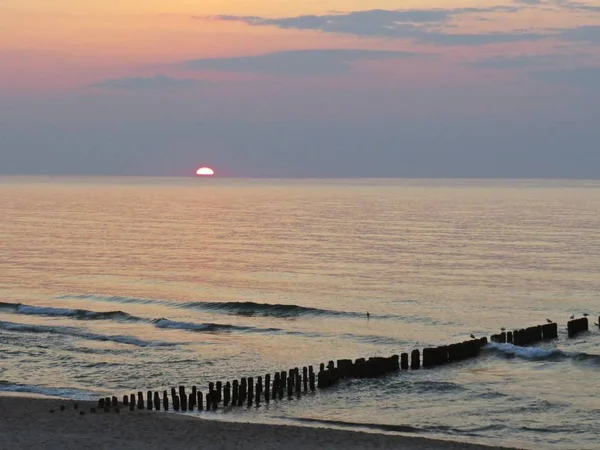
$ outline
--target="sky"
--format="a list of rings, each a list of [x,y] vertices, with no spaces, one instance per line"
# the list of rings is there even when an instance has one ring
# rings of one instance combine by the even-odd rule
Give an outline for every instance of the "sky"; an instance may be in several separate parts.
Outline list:
[[[0,174],[50,174],[187,176],[204,165],[214,167],[218,175],[237,177],[401,177],[600,178],[600,0],[301,0],[122,0],[113,3],[96,0],[2,0],[0,7]]]

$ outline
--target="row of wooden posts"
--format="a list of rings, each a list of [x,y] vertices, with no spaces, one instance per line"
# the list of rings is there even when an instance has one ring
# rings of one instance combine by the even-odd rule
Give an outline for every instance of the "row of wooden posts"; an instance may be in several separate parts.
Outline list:
[[[557,323],[547,323],[547,324],[535,326],[517,330],[505,332],[498,334],[492,335],[490,339],[492,342],[513,344],[519,346],[526,346],[535,344],[545,340],[552,340],[558,338],[558,327]]]
[[[233,381],[209,383],[208,391],[205,395],[194,386],[187,393],[185,387],[171,388],[170,395],[166,390],[161,393],[150,391],[133,393],[122,397],[122,406],[130,409],[169,410],[171,404],[174,411],[191,411],[216,410],[221,403],[225,407],[260,405],[263,400],[266,404],[273,400],[282,400],[287,393],[287,398],[298,397],[308,392],[332,386],[342,379],[349,378],[373,378],[401,370],[418,370],[422,367],[429,368],[473,358],[478,356],[481,350],[489,342],[485,336],[453,344],[423,349],[422,353],[418,350],[389,357],[358,358],[354,361],[346,359],[331,361],[326,365],[322,363],[316,377],[312,366],[303,367],[301,372],[298,367],[285,371],[277,372],[273,375],[258,376],[255,381],[253,377],[243,378]],[[490,341],[498,343],[509,343],[520,346],[532,345],[542,341],[558,338],[558,326],[555,322],[492,335]],[[572,337],[588,329],[587,317],[571,320],[568,324],[568,336]],[[109,411],[120,406],[116,396],[99,398],[98,405],[100,410]]]
[[[127,407],[131,410],[139,409],[158,410],[162,409],[169,410],[171,404],[174,411],[216,410],[221,402],[224,407],[260,405],[261,401],[282,400],[285,394],[291,399],[295,394],[299,398],[302,393],[307,393],[309,389],[314,392],[316,385],[316,377],[312,366],[303,367],[302,372],[297,368],[275,373],[271,384],[271,374],[266,374],[264,378],[264,385],[262,376],[257,377],[256,384],[253,377],[243,378],[240,381],[209,383],[209,390],[205,395],[194,386],[191,388],[191,392],[187,393],[185,386],[179,386],[178,390],[171,388],[170,399],[167,390],[162,392],[162,402],[160,392],[147,391],[145,399],[143,392],[123,396],[122,405]],[[101,410],[109,411],[111,407],[119,407],[119,402],[116,396],[100,398],[97,405]]]

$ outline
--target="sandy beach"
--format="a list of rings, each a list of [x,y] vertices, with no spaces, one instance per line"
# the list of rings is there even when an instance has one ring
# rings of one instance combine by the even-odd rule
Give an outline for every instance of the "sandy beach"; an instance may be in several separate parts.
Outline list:
[[[479,445],[414,437],[398,436],[319,428],[241,423],[206,420],[182,415],[148,411],[90,412],[94,404],[79,402],[75,410],[75,402],[67,400],[10,396],[0,396],[0,450],[41,448],[50,449],[161,449],[169,448],[186,449],[206,448],[228,450],[249,448],[266,449],[313,449],[317,448],[350,450],[355,449],[397,449],[415,450],[426,449],[455,450],[501,449]],[[65,410],[61,412],[60,405],[65,405]]]

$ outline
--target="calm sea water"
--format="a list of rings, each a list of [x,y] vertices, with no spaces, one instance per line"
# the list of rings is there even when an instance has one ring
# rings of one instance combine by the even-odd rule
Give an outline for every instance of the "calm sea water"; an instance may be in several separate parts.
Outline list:
[[[312,420],[354,423],[373,430],[409,430],[420,435],[535,448],[599,448],[600,414],[600,332],[597,328],[575,339],[566,339],[565,326],[570,314],[590,313],[596,321],[600,311],[600,182],[550,181],[380,180],[260,180],[125,178],[4,178],[0,183],[0,390],[58,394],[76,398],[94,398],[99,394],[165,388],[181,384],[205,387],[209,381],[228,380],[338,359],[392,354],[499,332],[500,327],[514,328],[542,324],[547,317],[560,323],[560,340],[531,349],[491,346],[478,359],[437,369],[400,373],[375,380],[344,381],[332,389],[293,400],[216,415],[224,419],[268,422]]]

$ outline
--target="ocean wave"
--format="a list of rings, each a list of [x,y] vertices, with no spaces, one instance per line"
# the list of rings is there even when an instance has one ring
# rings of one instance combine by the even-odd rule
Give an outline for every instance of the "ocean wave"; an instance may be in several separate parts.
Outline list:
[[[358,316],[358,313],[330,310],[295,305],[258,303],[254,302],[192,302],[183,304],[179,307],[185,308],[198,309],[221,312],[231,314],[253,316],[269,316],[285,318],[288,317],[296,317],[304,315],[321,315],[344,316]],[[361,318],[365,314],[360,314]]]
[[[298,418],[294,420],[298,422],[321,424],[342,427],[348,427],[358,429],[369,429],[388,432],[417,434],[436,433],[456,435],[477,436],[486,431],[496,431],[506,429],[506,425],[497,424],[468,428],[459,428],[441,425],[424,426],[420,427],[409,425],[384,424],[363,422],[350,422],[337,420],[306,418]]]
[[[600,355],[596,354],[591,354],[583,352],[579,352],[577,353],[570,354],[573,361],[580,363],[592,365],[596,366],[600,366]]]
[[[49,387],[10,383],[4,381],[0,381],[0,392],[25,393],[76,400],[93,400],[98,394],[93,392],[71,388],[57,387]]]
[[[137,346],[140,347],[151,347],[174,346],[178,344],[158,341],[147,341],[124,335],[106,335],[88,332],[80,329],[70,327],[39,325],[23,324],[11,322],[0,321],[0,329],[13,332],[36,333],[43,333],[70,336],[88,340],[107,342],[112,342]]]
[[[119,310],[115,311],[99,312],[82,309],[76,309],[49,307],[45,307],[35,306],[17,303],[10,303],[0,302],[0,310],[5,310],[16,314],[45,316],[56,317],[67,317],[82,320],[116,320],[141,321],[144,320]]]
[[[322,316],[365,317],[365,313],[346,311],[331,310],[295,305],[259,303],[255,302],[198,302],[200,301],[182,303],[173,301],[153,299],[144,299],[116,296],[84,295],[68,295],[57,297],[60,299],[75,299],[99,301],[126,304],[155,304],[177,309],[191,309],[208,311],[231,315],[259,316],[285,318],[290,318],[304,316]],[[383,316],[371,315],[372,319],[381,318],[394,318],[391,316]]]
[[[153,325],[159,328],[173,329],[197,332],[210,332],[214,333],[221,332],[276,332],[282,330],[275,328],[271,328],[265,329],[247,326],[239,326],[226,324],[208,323],[202,323],[186,322],[174,321],[164,318],[153,320]]]
[[[506,356],[519,357],[523,359],[536,360],[553,360],[563,358],[567,356],[566,353],[558,349],[547,349],[536,347],[526,347],[516,346],[512,344],[489,343],[486,347],[487,350],[505,355]]]

